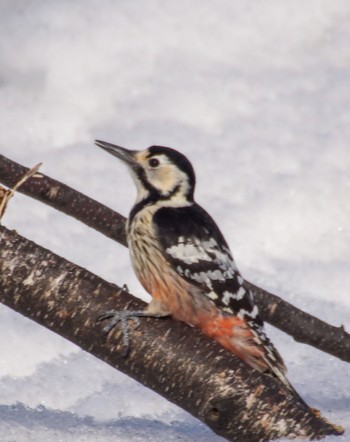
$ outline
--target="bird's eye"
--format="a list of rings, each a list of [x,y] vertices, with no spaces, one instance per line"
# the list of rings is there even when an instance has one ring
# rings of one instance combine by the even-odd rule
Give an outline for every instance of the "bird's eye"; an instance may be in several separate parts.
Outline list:
[[[156,158],[151,158],[148,162],[149,166],[153,168],[154,168],[158,167],[160,163],[158,159]]]

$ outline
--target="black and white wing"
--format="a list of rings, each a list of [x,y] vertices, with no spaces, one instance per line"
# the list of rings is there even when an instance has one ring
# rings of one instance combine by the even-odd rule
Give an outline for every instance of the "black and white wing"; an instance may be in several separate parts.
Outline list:
[[[246,322],[250,327],[254,344],[264,348],[264,358],[266,365],[272,373],[280,379],[293,391],[294,390],[284,375],[285,367],[281,357],[264,332],[263,325],[258,313],[258,308],[254,303],[253,294],[244,287],[244,281],[237,268],[225,239],[214,221],[206,211],[196,204],[178,208],[162,207],[155,214],[153,220],[164,255],[170,265],[184,278],[189,282],[201,288],[203,295],[208,297],[224,314],[237,316]]]
[[[163,254],[171,266],[185,279],[195,285],[200,287],[203,291],[213,302],[218,307],[225,313],[248,317],[260,323],[257,308],[254,304],[251,292],[245,289],[243,285],[244,281],[237,268],[225,239],[214,221],[206,211],[196,204],[191,205],[177,208],[171,207],[162,207],[155,214],[153,220],[158,239],[163,249]]]

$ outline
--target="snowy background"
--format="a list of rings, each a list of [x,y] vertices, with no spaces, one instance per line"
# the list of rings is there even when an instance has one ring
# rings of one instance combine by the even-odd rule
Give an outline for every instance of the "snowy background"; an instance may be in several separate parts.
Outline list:
[[[186,154],[194,164],[198,177],[197,199],[219,222],[244,276],[333,325],[344,325],[350,332],[350,205],[350,3],[346,0],[217,0],[147,0],[0,0],[0,152],[27,167],[43,161],[42,171],[127,215],[136,194],[125,168],[92,144],[95,137],[138,150],[154,143],[174,147]],[[201,442],[222,440],[186,413],[56,335],[0,305],[0,441],[12,442],[85,441],[172,441]],[[4,219],[5,225],[112,282],[125,283],[139,297],[147,298],[131,271],[127,250],[72,219],[26,197],[17,194]],[[350,432],[350,365],[309,347],[293,342],[291,338],[268,326],[268,332],[287,362],[290,380],[307,401]],[[345,441],[345,437],[329,437],[327,441]]]

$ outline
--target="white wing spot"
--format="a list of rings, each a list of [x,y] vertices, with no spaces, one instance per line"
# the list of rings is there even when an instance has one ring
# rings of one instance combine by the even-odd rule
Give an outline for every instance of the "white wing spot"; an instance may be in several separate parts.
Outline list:
[[[218,295],[213,291],[212,291],[208,293],[208,297],[213,300],[214,300],[218,299]]]
[[[228,305],[230,301],[230,299],[234,298],[232,293],[228,291],[224,291],[223,294],[222,300],[223,304]]]
[[[209,278],[212,280],[214,280],[225,281],[226,279],[224,273],[219,270],[214,270],[216,271],[210,271],[207,273]]]
[[[190,239],[180,235],[176,245],[173,245],[165,250],[168,255],[184,264],[180,266],[177,266],[177,270],[180,274],[201,284],[206,284],[209,289],[212,290],[212,281],[218,281],[223,282],[235,278],[238,271],[228,247],[221,247],[213,237],[206,241],[201,241],[197,238]],[[191,271],[191,265],[203,263],[203,268],[207,267],[206,263],[216,264],[216,269],[198,272]],[[235,294],[226,294],[227,304],[229,303],[228,297],[232,296],[235,299],[242,299],[245,293],[241,289]],[[238,273],[237,277],[240,284],[243,284],[243,279]]]
[[[177,266],[176,271],[177,269],[177,272],[181,275],[183,275],[184,271],[182,267],[181,266]]]
[[[218,269],[213,271],[191,273],[188,268],[185,272],[185,275],[190,278],[200,283],[206,283],[210,288],[212,287],[211,282],[216,280],[221,281],[225,281],[226,279],[223,273]]]
[[[181,260],[186,264],[190,264],[197,263],[202,260],[207,261],[211,261],[210,257],[203,248],[198,247],[194,244],[190,243],[179,242],[178,244],[166,249],[166,251],[169,255],[175,259]]]
[[[234,299],[239,300],[243,299],[244,295],[245,297],[246,291],[244,287],[240,287],[238,291],[234,296]]]
[[[235,293],[230,292],[228,291],[224,291],[222,300],[223,304],[228,305],[231,299],[237,300],[241,300],[245,295],[246,294],[246,290],[242,287],[240,287],[238,291]]]
[[[246,316],[250,317],[251,318],[256,318],[258,314],[259,313],[258,308],[255,304],[252,310],[253,311],[249,311],[242,309],[239,311],[237,316],[241,318],[243,318]]]
[[[231,278],[237,269],[229,250],[225,248],[222,252],[214,238],[210,238],[210,240],[201,242],[197,237],[194,241],[190,240],[186,241],[184,236],[180,236],[177,244],[166,249],[166,253],[175,259],[180,260],[187,264],[199,263],[200,261],[215,262],[225,274],[225,278]]]

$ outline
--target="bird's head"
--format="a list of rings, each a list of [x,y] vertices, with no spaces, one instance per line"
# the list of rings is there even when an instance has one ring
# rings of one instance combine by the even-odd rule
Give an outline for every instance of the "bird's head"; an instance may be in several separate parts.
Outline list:
[[[195,184],[195,176],[193,168],[189,160],[182,154],[174,149],[160,146],[152,146],[142,151],[131,150],[102,141],[96,140],[95,144],[118,158],[126,164],[131,172],[137,188],[137,201],[141,201],[147,198],[151,198],[155,200],[175,200],[179,202],[192,202]]]

